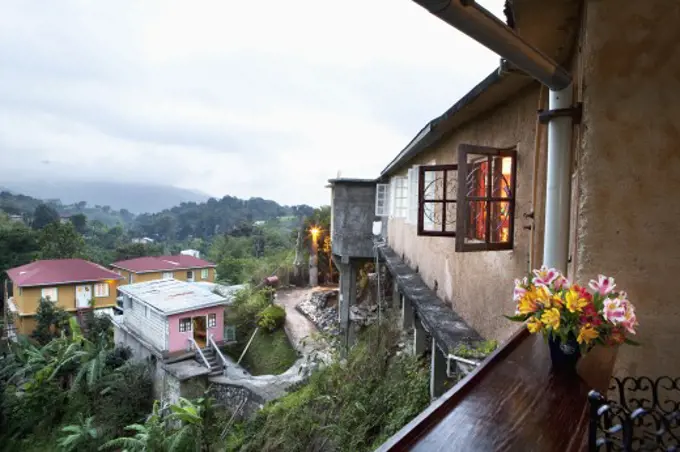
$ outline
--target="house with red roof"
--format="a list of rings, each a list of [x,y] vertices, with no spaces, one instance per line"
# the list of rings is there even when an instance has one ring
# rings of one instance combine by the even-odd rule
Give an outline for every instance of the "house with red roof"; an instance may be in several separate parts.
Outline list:
[[[162,279],[173,279],[190,282],[214,282],[216,264],[190,255],[176,255],[174,256],[150,256],[115,262],[111,266],[123,279],[122,284],[130,284]]]
[[[92,307],[98,310],[110,310],[115,307],[118,282],[122,277],[118,274],[97,264],[81,259],[58,259],[54,260],[40,260],[7,270],[8,277],[11,283],[11,296],[7,297],[6,314],[10,314],[18,334],[30,334],[36,327],[35,315],[41,298],[47,299],[69,312],[74,312]]]

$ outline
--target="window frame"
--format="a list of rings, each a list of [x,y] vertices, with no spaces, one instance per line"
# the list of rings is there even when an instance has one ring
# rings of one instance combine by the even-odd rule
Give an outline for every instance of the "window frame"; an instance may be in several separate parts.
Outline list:
[[[456,252],[495,251],[510,250],[514,248],[515,217],[516,201],[517,164],[517,148],[503,149],[461,143],[458,147],[458,190],[457,199],[461,201],[457,210],[456,231],[457,231],[455,248]],[[489,167],[486,184],[487,195],[482,197],[468,196],[466,192],[467,184],[465,183],[470,165],[466,158],[471,154],[486,156]],[[466,237],[466,218],[469,212],[469,200],[476,201],[486,201],[485,240],[480,243],[465,243]],[[493,187],[491,165],[493,157],[511,157],[511,170],[510,197],[494,197],[490,192]],[[509,214],[508,234],[509,240],[503,243],[497,243],[491,242],[491,213],[492,203],[508,202]]]
[[[408,192],[409,188],[408,178],[405,176],[394,176],[391,180],[391,190],[392,194],[391,199],[391,203],[390,218],[401,218],[405,219],[408,218],[408,212],[409,208],[408,204],[409,198]]]
[[[165,280],[174,278],[174,272],[170,271],[163,271],[161,275],[161,279]],[[166,276],[169,275],[169,277]]]
[[[93,290],[95,299],[96,298],[106,298],[110,296],[110,287],[108,283],[106,282],[100,282],[94,284],[94,290]],[[98,295],[98,287],[106,287],[105,294],[101,295]]]
[[[190,317],[183,317],[185,318],[180,318],[178,324],[178,328],[180,333],[192,332],[192,318]]]
[[[388,217],[390,212],[390,184],[380,183],[376,185],[375,215],[377,217]]]
[[[58,287],[54,286],[52,287],[45,287],[41,288],[41,298],[51,301],[52,302],[58,302]],[[53,292],[55,296],[53,299],[50,295],[45,295],[45,290],[52,291],[54,291]]]
[[[195,272],[192,270],[187,270],[186,273],[186,279],[188,282],[192,282],[195,281]]]
[[[204,280],[205,280],[209,279],[209,269],[205,268],[206,269],[201,269],[201,279]]]
[[[454,164],[442,164],[438,165],[422,165],[418,167],[418,203],[417,226],[417,235],[421,236],[456,237],[456,230],[452,231],[446,231],[446,205],[450,203],[457,204],[457,199],[446,199],[447,175],[448,172],[456,172],[458,175],[458,165]],[[425,200],[425,185],[426,173],[431,173],[437,171],[442,171],[444,175],[442,190],[442,199],[435,199]],[[425,230],[425,204],[443,204],[442,215],[442,231]]]
[[[217,318],[216,313],[210,313],[212,314],[208,314],[207,323],[207,327],[211,329],[214,328],[216,328],[217,324]]]

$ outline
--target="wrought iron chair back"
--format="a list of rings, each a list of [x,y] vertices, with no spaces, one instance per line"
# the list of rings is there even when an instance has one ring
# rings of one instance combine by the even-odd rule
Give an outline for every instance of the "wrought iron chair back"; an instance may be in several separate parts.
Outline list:
[[[589,393],[590,406],[590,421],[588,443],[588,450],[592,452],[599,451],[680,451],[680,378],[661,377],[655,380],[645,377],[626,377],[621,379],[613,378],[608,392],[619,400],[609,400],[595,390]]]

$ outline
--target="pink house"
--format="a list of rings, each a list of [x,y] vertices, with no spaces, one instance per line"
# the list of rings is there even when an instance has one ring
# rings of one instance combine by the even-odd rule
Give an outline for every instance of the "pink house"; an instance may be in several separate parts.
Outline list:
[[[119,287],[119,291],[122,296],[123,319],[116,319],[117,325],[143,340],[154,354],[163,356],[176,355],[198,349],[206,349],[225,341],[224,307],[230,303],[229,299],[215,293],[205,286],[172,279],[163,279]]]

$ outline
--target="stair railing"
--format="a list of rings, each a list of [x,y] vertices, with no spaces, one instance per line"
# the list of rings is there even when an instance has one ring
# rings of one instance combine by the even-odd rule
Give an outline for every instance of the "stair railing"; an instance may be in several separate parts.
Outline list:
[[[214,350],[220,359],[223,365],[223,371],[226,369],[228,364],[226,359],[217,345],[214,340],[213,334],[209,334],[209,344]]]
[[[189,341],[191,347],[195,349],[205,365],[208,369],[212,369],[207,359],[203,353],[201,349],[196,342],[193,337],[188,337],[188,341]]]

